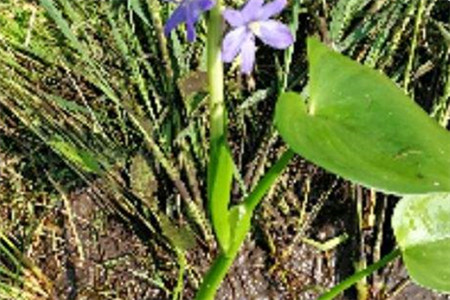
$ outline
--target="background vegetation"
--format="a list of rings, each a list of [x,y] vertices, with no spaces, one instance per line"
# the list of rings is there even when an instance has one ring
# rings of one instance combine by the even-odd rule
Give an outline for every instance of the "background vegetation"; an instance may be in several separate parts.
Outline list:
[[[173,9],[173,4],[149,0],[43,0],[37,1],[1,0],[0,8],[0,299],[191,299],[217,250],[205,208],[205,178],[208,130],[205,83],[204,23],[196,43],[189,44],[181,30],[167,38],[163,36],[163,23]],[[296,45],[285,52],[275,52],[262,47],[258,50],[257,67],[252,76],[242,77],[236,64],[228,65],[226,71],[226,99],[231,129],[230,140],[236,165],[233,196],[234,202],[247,193],[285,147],[272,126],[272,116],[276,97],[281,90],[303,90],[306,82],[305,37],[315,34],[339,51],[386,74],[445,127],[449,129],[450,109],[450,1],[444,0],[300,0],[291,2],[282,17],[296,35]],[[258,209],[251,234],[219,295],[219,299],[312,299],[339,280],[375,261],[392,249],[394,242],[388,220],[397,199],[364,189],[327,173],[298,157]],[[447,299],[443,296],[424,291],[410,283],[399,260],[347,293],[345,299]],[[228,1],[227,5],[238,6],[241,2]]]

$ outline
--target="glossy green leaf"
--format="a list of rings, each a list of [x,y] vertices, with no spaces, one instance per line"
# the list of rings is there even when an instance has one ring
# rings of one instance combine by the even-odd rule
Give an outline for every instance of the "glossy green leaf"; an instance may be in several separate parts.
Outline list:
[[[450,262],[449,258],[450,248],[450,194],[435,193],[426,195],[413,195],[404,197],[396,206],[392,220],[392,224],[397,241],[402,251],[404,261],[410,275],[414,281],[423,286],[441,291],[450,292]]]
[[[308,53],[310,68],[309,98],[306,102],[300,95],[293,93],[282,94],[277,104],[275,122],[282,137],[293,150],[307,159],[343,177],[367,186],[394,193],[403,194],[424,193],[436,191],[450,191],[450,134],[442,128],[408,97],[388,78],[381,73],[359,64],[331,50],[315,39],[308,39]]]
[[[233,178],[233,162],[230,151],[223,139],[220,139],[214,146],[211,152],[211,160],[208,172],[208,185],[209,207],[214,230],[219,244],[226,253],[230,244],[230,227],[228,215],[229,215],[228,209],[230,198],[232,178]]]

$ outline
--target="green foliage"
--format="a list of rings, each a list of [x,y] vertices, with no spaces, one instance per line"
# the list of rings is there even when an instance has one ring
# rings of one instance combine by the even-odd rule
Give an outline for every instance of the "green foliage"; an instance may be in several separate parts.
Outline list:
[[[173,247],[181,251],[187,251],[194,247],[196,243],[195,242],[195,238],[193,233],[188,227],[184,227],[180,228],[173,224],[173,222],[166,216],[162,214],[158,216],[161,228],[164,234],[169,240]]]
[[[308,56],[310,69],[309,98],[305,101],[299,94],[287,93],[281,96],[278,102],[276,112],[276,123],[281,135],[294,150],[313,162],[346,178],[376,189],[399,194],[426,194],[405,196],[396,208],[393,220],[394,231],[409,272],[414,280],[423,286],[442,291],[450,291],[450,268],[447,257],[450,250],[450,194],[425,193],[450,191],[450,134],[423,111],[385,76],[330,50],[315,39],[308,39]],[[337,287],[326,295],[338,294],[347,285]]]
[[[49,280],[37,266],[28,258],[23,255],[13,242],[3,232],[1,227],[0,229],[0,299],[10,300],[11,299],[29,300],[36,299],[52,299],[54,291],[52,286]]]
[[[91,194],[104,208],[131,223],[130,229],[141,225],[153,233],[147,244],[158,242],[157,247],[179,251],[170,252],[166,259],[180,261],[185,251],[195,245],[193,236],[203,237],[206,245],[211,241],[210,228],[201,205],[203,193],[197,191],[203,186],[197,180],[197,167],[206,164],[202,155],[206,150],[204,136],[196,128],[203,127],[203,111],[194,119],[180,119],[186,113],[175,84],[177,74],[186,74],[199,57],[195,46],[178,43],[178,58],[172,62],[169,51],[173,44],[166,40],[162,31],[162,17],[166,15],[168,5],[163,3],[155,10],[153,1],[90,1],[44,0],[31,4],[20,0],[0,5],[0,115],[0,147],[14,147],[3,140],[3,111],[21,131],[27,132],[38,152],[33,149],[26,153],[30,160],[41,159],[45,163],[36,167],[54,176],[59,171],[58,181],[70,182],[70,191],[95,185],[95,192]],[[186,69],[179,70],[178,59],[186,62]],[[31,211],[35,203],[30,199],[24,199]],[[174,219],[182,221],[185,227],[179,229]],[[35,12],[36,22],[30,23],[31,12]],[[189,135],[179,135],[185,127],[189,129]],[[18,22],[15,15],[16,9],[23,18]],[[183,181],[188,171],[190,181]],[[32,236],[35,227],[27,228]],[[29,43],[25,43],[28,31],[30,35]],[[163,281],[172,281],[164,274]],[[14,136],[20,146],[20,137]],[[179,282],[185,282],[182,274]],[[175,33],[172,38],[180,38]],[[28,168],[36,168],[34,164]]]
[[[139,16],[139,17],[147,26],[151,26],[150,22],[147,17],[140,0],[128,0],[128,7]]]
[[[276,124],[284,140],[298,153],[317,164],[358,183],[385,191],[399,194],[420,193],[439,191],[450,191],[450,134],[443,129],[387,78],[383,75],[330,50],[315,39],[308,39],[308,55],[310,66],[309,99],[306,101],[296,94],[288,93],[281,96],[277,105],[276,116]]]
[[[172,293],[174,298],[182,298],[183,282],[197,287],[197,268],[189,266],[188,276],[184,276],[184,255],[193,245],[193,237],[206,240],[203,248],[214,252],[209,226],[202,206],[206,192],[204,179],[208,153],[207,138],[208,134],[204,71],[206,62],[204,24],[199,24],[198,43],[185,44],[185,30],[175,30],[167,40],[162,31],[163,23],[176,4],[148,0],[98,1],[43,0],[38,1],[6,0],[0,4],[0,151],[16,151],[25,136],[32,141],[32,148],[24,148],[29,159],[20,162],[29,168],[36,168],[35,160],[44,161],[36,169],[61,175],[56,178],[72,182],[75,176],[99,192],[98,203],[106,204],[121,216],[124,210],[131,223],[141,222],[153,230],[149,245],[156,239],[158,255],[168,249],[176,252],[179,269],[178,285]],[[228,70],[226,85],[233,151],[236,158],[235,173],[249,168],[240,183],[244,195],[253,188],[271,159],[277,137],[269,127],[273,105],[272,98],[275,92],[288,87],[299,91],[306,81],[303,52],[304,27],[313,28],[315,19],[309,16],[323,16],[328,25],[320,24],[320,33],[336,47],[368,65],[386,69],[398,78],[403,78],[402,47],[410,37],[409,27],[418,1],[403,0],[399,1],[300,1],[293,1],[283,17],[297,35],[299,42],[285,53],[284,60],[278,61],[282,53],[260,49],[258,67],[253,77],[237,78],[235,65]],[[211,212],[220,244],[227,247],[226,264],[230,264],[250,228],[250,221],[254,209],[291,158],[291,153],[283,159],[284,163],[268,173],[242,204],[229,209],[230,195],[230,164],[214,163],[217,182],[213,203],[217,212]],[[426,30],[426,43],[419,42],[420,54],[413,67],[419,64],[423,53],[432,53],[433,70],[439,84],[445,76],[439,75],[440,65],[444,70],[448,59],[430,46],[435,45],[430,27],[419,26]],[[15,277],[11,273],[9,285],[0,284],[0,297],[17,298],[28,295],[21,288],[28,277]],[[14,142],[3,138],[3,116],[8,118],[6,129],[14,123]],[[438,117],[446,125],[447,94],[443,94]],[[158,281],[166,292],[175,280],[164,274]],[[414,149],[404,149],[395,154],[399,160],[417,155]],[[22,193],[21,200],[32,211],[37,203]],[[227,149],[214,159],[231,162],[230,153]],[[368,138],[379,123],[365,126],[364,138]],[[438,26],[444,37],[448,36],[446,23]],[[166,271],[168,266],[160,261],[156,264]],[[430,1],[426,11],[431,11],[435,1]],[[298,213],[297,208],[291,208],[291,218]],[[32,187],[38,194],[41,190],[33,183]],[[329,87],[331,82],[324,82],[323,87]],[[12,214],[17,224],[22,221]],[[328,6],[332,11],[320,11]],[[33,234],[34,227],[26,229]]]
[[[131,188],[133,192],[150,205],[152,201],[157,188],[157,181],[153,172],[151,168],[145,158],[141,153],[132,158],[130,169],[130,174]]]
[[[357,14],[359,10],[367,4],[370,0],[341,0],[337,2],[337,3],[331,13],[332,20],[330,23],[330,35],[331,39],[337,41],[343,38],[344,32],[354,18],[355,14]]]
[[[450,262],[448,258],[450,251],[450,194],[430,194],[424,195],[405,196],[397,205],[392,220],[392,224],[396,237],[398,243],[402,251],[403,258],[409,273],[415,282],[426,287],[441,291],[450,292]]]

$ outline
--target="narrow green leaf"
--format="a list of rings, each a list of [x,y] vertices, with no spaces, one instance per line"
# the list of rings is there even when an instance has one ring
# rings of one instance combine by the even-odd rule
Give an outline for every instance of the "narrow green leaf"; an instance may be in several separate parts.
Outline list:
[[[450,261],[448,257],[450,250],[450,194],[445,194],[437,193],[437,194],[406,196],[396,206],[392,220],[392,224],[397,241],[402,251],[404,261],[409,273],[413,280],[419,284],[429,288],[445,292],[450,292]]]
[[[158,217],[159,222],[164,235],[164,236],[168,238],[173,247],[175,247],[180,250],[186,251],[195,247],[196,243],[194,234],[191,229],[187,226],[183,227],[179,227],[174,224],[168,217],[162,214],[159,214]]]
[[[63,17],[61,13],[58,9],[54,4],[53,0],[40,0],[40,4],[46,10],[49,15],[55,22],[58,26],[66,38],[70,40],[74,47],[84,55],[86,54],[86,49],[77,38],[70,28],[69,24]]]
[[[145,158],[142,154],[138,154],[132,158],[131,162],[130,171],[130,182],[132,191],[137,195],[150,207],[154,206],[156,203],[155,194],[158,188],[157,184],[158,182],[151,168]]]
[[[100,165],[92,153],[82,149],[78,149],[72,145],[57,138],[53,138],[53,139],[49,141],[50,146],[55,150],[59,152],[66,158],[77,166],[88,172],[96,173],[100,173],[101,169]]]
[[[150,23],[142,7],[140,0],[128,0],[128,5],[139,17],[147,26],[150,26]]]
[[[307,102],[295,93],[287,93],[281,96],[277,104],[275,122],[282,137],[292,149],[309,160],[343,177],[367,186],[394,193],[405,194],[450,191],[450,134],[442,128],[408,97],[388,78],[379,72],[363,66],[329,49],[315,39],[308,39],[308,54],[310,66],[310,78],[309,89],[310,97]]]
[[[228,209],[230,198],[231,186],[233,174],[233,162],[230,151],[225,142],[224,139],[220,139],[211,150],[211,161],[208,176],[208,191],[210,211],[214,230],[216,234],[219,244],[225,253],[229,249],[230,243],[230,225],[228,216],[229,214]]]
[[[437,26],[441,33],[444,38],[445,41],[450,48],[450,31],[447,30],[441,22],[436,22],[436,26]]]
[[[76,113],[89,114],[89,109],[83,106],[79,105],[74,101],[69,101],[65,99],[62,97],[55,95],[49,95],[50,97],[60,108],[65,110],[71,113]]]

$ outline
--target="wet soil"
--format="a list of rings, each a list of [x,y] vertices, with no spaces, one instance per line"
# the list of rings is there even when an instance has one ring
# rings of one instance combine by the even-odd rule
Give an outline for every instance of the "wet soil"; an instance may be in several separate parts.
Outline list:
[[[126,222],[106,213],[94,201],[91,192],[87,189],[69,196],[70,210],[74,217],[71,223],[64,205],[58,206],[46,220],[43,232],[34,242],[30,255],[46,273],[55,284],[56,293],[59,299],[149,299],[172,299],[170,294],[176,283],[178,266],[174,255],[169,250],[152,246],[152,236],[145,238]],[[352,273],[355,260],[354,246],[360,241],[351,237],[336,247],[325,251],[298,239],[300,233],[292,228],[289,215],[285,215],[269,201],[261,207],[254,221],[255,227],[250,238],[246,242],[217,296],[220,300],[273,299],[315,299],[325,290]],[[409,281],[401,261],[398,260],[368,280],[370,290],[368,299],[450,299],[418,287]],[[345,188],[338,188],[311,221],[313,226],[300,235],[316,240],[326,241],[348,230],[353,216],[348,207],[335,197],[341,196]],[[184,278],[183,299],[192,299],[202,273],[206,271],[216,251],[199,244],[187,253],[188,268]],[[357,299],[355,289],[349,291],[338,299]],[[368,258],[371,252],[367,249]]]

